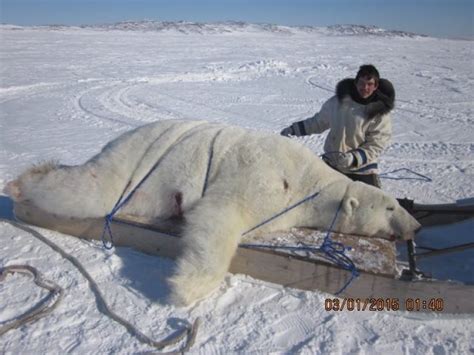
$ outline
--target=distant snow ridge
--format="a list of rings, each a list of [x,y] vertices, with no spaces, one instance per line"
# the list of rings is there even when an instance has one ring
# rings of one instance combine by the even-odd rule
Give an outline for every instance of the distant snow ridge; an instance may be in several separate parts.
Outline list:
[[[125,21],[112,24],[90,25],[80,26],[83,28],[89,28],[107,30],[142,31],[150,32],[151,31],[159,32],[168,31],[173,31],[186,34],[213,34],[237,32],[258,32],[262,31],[267,32],[274,32],[290,34],[294,31],[290,27],[267,24],[252,24],[241,22],[232,21],[211,23],[204,23],[181,21],[174,22],[162,21],[153,21],[146,20],[142,21]]]
[[[305,33],[317,33],[325,35],[344,36],[361,36],[366,35],[375,36],[398,37],[425,37],[427,36],[401,31],[383,29],[375,26],[355,25],[335,25],[327,27],[303,26],[286,26],[270,24],[254,24],[245,22],[233,21],[206,23],[179,21],[174,22],[164,21],[142,20],[144,21],[126,21],[109,24],[87,25],[80,26],[80,28],[107,31],[131,31],[154,32],[175,32],[185,34],[214,34],[237,33],[275,33],[283,35],[291,35]],[[57,30],[77,29],[79,27],[74,26],[56,25],[24,27],[2,24],[0,28],[20,30],[26,28]]]
[[[152,21],[145,20],[137,22],[131,21],[120,22],[112,24],[108,24],[88,26],[81,26],[85,28],[97,28],[107,30],[146,31],[174,31],[186,34],[211,34],[241,32],[267,32],[285,34],[289,35],[303,32],[308,33],[320,33],[334,35],[369,35],[384,36],[413,37],[420,36],[413,33],[383,29],[375,26],[353,25],[337,25],[326,27],[304,26],[286,26],[270,24],[257,24],[235,21],[231,21],[211,23],[185,22],[187,21],[170,22]]]
[[[380,36],[399,37],[408,37],[412,38],[417,37],[427,37],[423,35],[407,32],[395,30],[388,30],[380,28],[375,26],[357,25],[350,24],[352,25],[338,25],[328,26],[327,29],[330,33],[338,35],[347,35],[351,36],[370,35]]]

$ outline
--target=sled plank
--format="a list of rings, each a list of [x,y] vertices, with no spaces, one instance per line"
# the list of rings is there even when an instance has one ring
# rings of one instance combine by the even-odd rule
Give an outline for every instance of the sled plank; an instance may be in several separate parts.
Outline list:
[[[119,246],[130,247],[146,253],[171,258],[175,258],[178,254],[180,249],[179,238],[161,232],[151,227],[138,222],[114,220],[111,227],[114,239],[114,245]],[[47,213],[31,205],[25,204],[15,204],[14,209],[15,216],[20,220],[41,227],[57,231],[84,239],[100,240],[103,232],[104,224],[104,219],[80,219],[60,217],[52,214]]]
[[[423,227],[450,224],[459,222],[468,219],[474,218],[474,206],[470,203],[439,204],[420,204],[414,203],[412,214]]]
[[[350,272],[328,265],[309,262],[285,255],[267,251],[244,250],[240,247],[238,257],[234,258],[231,268],[231,272],[246,274],[255,278],[279,284],[284,286],[306,290],[317,290],[326,292],[332,295],[336,293],[344,286],[351,276]],[[339,297],[358,299],[362,301],[368,298],[397,300],[400,305],[400,310],[406,310],[406,300],[411,299],[421,299],[419,301],[442,298],[444,305],[443,312],[450,313],[474,313],[474,304],[471,299],[474,292],[474,286],[451,282],[441,281],[404,281],[381,275],[364,272],[354,279],[350,285]],[[419,311],[430,311],[421,307]],[[335,298],[329,294],[327,298]]]
[[[350,276],[349,272],[327,264],[297,256],[292,256],[280,252],[265,250],[256,250],[240,247],[233,260],[229,272],[246,274],[258,279],[279,284],[284,286],[306,290],[317,290],[333,294],[342,288]],[[444,312],[451,313],[474,313],[474,303],[470,301],[474,292],[474,287],[450,282],[430,281],[408,282],[377,274],[362,272],[340,296],[362,299],[371,298],[381,299],[394,298],[400,302],[400,309],[404,309],[406,299],[410,298],[415,299],[428,300],[432,298],[442,298],[444,302]],[[179,237],[173,237],[158,229],[137,222],[119,221],[112,222],[115,245],[130,247],[146,253],[173,258],[177,256],[180,250],[180,244]],[[14,212],[17,218],[25,222],[82,238],[99,240],[102,234],[104,221],[100,219],[87,219],[83,220],[59,217],[44,212],[30,205],[24,204],[15,204]]]
[[[131,247],[149,254],[175,258],[181,250],[179,234],[180,227],[175,226],[181,221],[151,220],[134,216],[120,215],[112,221],[111,226],[115,245]],[[379,274],[396,275],[396,260],[394,243],[378,238],[363,238],[350,235],[342,235],[335,233],[330,236],[334,242],[338,242],[352,248],[352,260],[358,269]],[[20,219],[31,224],[86,239],[100,240],[104,229],[104,219],[78,219],[59,216],[45,212],[30,203],[15,204],[15,215]],[[324,236],[313,230],[306,228],[293,228],[292,231],[283,231],[272,233],[271,235],[259,234],[246,239],[249,243],[266,244],[273,238],[292,238],[294,243],[300,242],[312,245],[321,245]],[[324,261],[318,254],[312,254],[312,260],[317,259]],[[109,239],[108,233],[105,238]]]

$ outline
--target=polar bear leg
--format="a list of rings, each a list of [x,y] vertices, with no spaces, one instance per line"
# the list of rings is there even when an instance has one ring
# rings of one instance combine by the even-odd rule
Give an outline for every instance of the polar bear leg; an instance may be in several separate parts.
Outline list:
[[[170,280],[171,295],[171,302],[178,305],[187,305],[207,295],[220,284],[229,268],[232,258],[236,252],[241,235],[245,227],[242,209],[238,208],[236,204],[229,202],[206,197],[186,215],[186,224],[183,236],[183,254],[178,258],[176,272]]]

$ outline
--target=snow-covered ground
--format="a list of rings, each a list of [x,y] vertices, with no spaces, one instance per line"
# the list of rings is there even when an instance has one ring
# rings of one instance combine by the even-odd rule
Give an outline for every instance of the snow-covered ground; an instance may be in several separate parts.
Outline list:
[[[383,180],[383,189],[398,197],[410,197],[421,203],[441,203],[474,196],[474,81],[473,42],[428,38],[370,28],[344,26],[322,29],[252,26],[238,23],[196,27],[185,24],[169,24],[164,28],[142,23],[91,28],[0,26],[0,187],[34,163],[54,158],[66,164],[80,164],[98,152],[107,141],[132,128],[156,120],[182,118],[225,122],[276,134],[289,123],[312,115],[333,92],[336,84],[341,78],[353,76],[361,64],[373,62],[397,89],[397,106],[393,116],[393,143],[380,160],[383,172],[407,168],[430,177],[432,182],[409,180]],[[474,317],[397,312],[326,312],[323,306],[326,294],[285,288],[240,275],[229,275],[219,289],[206,299],[189,308],[177,308],[164,304],[164,280],[170,273],[173,262],[123,248],[107,251],[98,243],[87,242],[38,228],[44,235],[80,260],[96,281],[112,308],[153,338],[159,339],[199,316],[203,320],[191,353],[336,353],[356,353],[465,354],[474,352]],[[65,289],[65,299],[52,314],[28,326],[9,332],[0,338],[0,353],[17,354],[40,353],[135,353],[153,350],[129,335],[124,328],[99,312],[87,282],[69,262],[27,233],[0,221],[0,265],[26,263],[34,266]],[[0,324],[26,310],[46,294],[24,277],[10,275],[0,286]],[[442,275],[474,283],[474,253],[466,251],[450,259],[440,258],[430,262],[445,271]],[[472,241],[473,222],[436,231],[432,233],[443,243]],[[318,153],[322,153],[324,135],[301,138],[302,142]],[[11,218],[11,201],[0,195],[0,217]]]

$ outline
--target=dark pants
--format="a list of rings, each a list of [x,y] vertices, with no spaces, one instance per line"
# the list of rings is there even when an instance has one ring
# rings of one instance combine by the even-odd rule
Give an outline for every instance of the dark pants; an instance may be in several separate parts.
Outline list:
[[[378,188],[381,188],[381,184],[379,176],[376,174],[369,174],[365,175],[359,174],[344,174],[349,178],[354,181],[360,181]]]
[[[379,176],[376,174],[365,174],[367,175],[359,174],[341,173],[343,174],[351,179],[351,180],[356,181],[360,181],[366,183],[366,184],[374,186],[381,189],[381,184]],[[323,160],[327,165],[336,170],[340,172],[340,171],[331,165],[327,159],[323,156]]]

